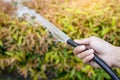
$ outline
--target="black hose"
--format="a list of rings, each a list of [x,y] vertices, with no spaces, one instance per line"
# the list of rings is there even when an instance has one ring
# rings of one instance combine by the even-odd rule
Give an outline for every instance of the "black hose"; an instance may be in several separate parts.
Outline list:
[[[109,66],[100,58],[95,54],[94,53],[95,57],[94,55],[93,61],[94,61],[102,68],[106,71],[113,80],[120,80],[120,78],[116,75],[118,74],[115,74]],[[76,43],[72,40],[70,39],[66,41],[68,42],[67,43],[72,46],[75,47],[79,46],[81,45]]]

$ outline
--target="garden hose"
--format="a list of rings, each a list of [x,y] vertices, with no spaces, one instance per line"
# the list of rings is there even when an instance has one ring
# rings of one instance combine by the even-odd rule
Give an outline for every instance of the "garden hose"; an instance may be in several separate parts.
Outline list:
[[[109,66],[100,58],[94,53],[94,58],[92,60],[96,62],[100,67],[104,69],[113,80],[120,80],[120,79],[117,74],[115,74]],[[76,47],[81,45],[76,43],[72,40],[70,39],[66,41],[68,42],[67,43],[72,46],[75,47]]]
[[[47,20],[39,14],[37,13],[33,10],[28,8],[28,7],[21,5],[20,6],[19,4],[18,9],[16,12],[18,18],[22,17],[27,19],[25,20],[29,22],[32,24],[34,24],[34,22],[32,23],[30,22],[35,21],[35,24],[37,20],[39,22],[37,23],[43,26],[43,27],[48,29],[50,31],[54,38],[58,39],[60,41],[66,42],[66,40],[68,44],[74,47],[76,47],[80,45],[74,42],[74,41],[69,38],[69,36],[68,36],[60,30],[54,25]],[[119,78],[112,70],[106,63],[95,54],[94,53],[95,57],[93,58],[93,62],[94,61],[110,75],[113,80],[120,80]],[[31,19],[34,17],[34,20]]]

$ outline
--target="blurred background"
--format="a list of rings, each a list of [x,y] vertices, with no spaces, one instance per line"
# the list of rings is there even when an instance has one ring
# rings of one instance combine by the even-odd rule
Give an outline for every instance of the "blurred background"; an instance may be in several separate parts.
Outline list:
[[[17,5],[18,2],[23,2],[23,4],[31,9],[34,9],[35,11],[43,16],[58,27],[58,28],[64,32],[73,39],[81,39],[92,36],[97,36],[109,42],[114,45],[119,46],[120,46],[120,0],[0,0],[0,80],[110,80],[112,79],[108,76],[106,72],[101,69],[96,69],[88,65],[82,63],[82,61],[76,57],[73,53],[73,48],[72,47],[60,42],[56,41],[52,36],[48,34],[47,30],[43,29],[42,26],[36,24],[32,25],[24,20],[21,20],[15,17],[14,13],[17,8],[13,5]],[[120,74],[120,69],[116,68],[112,68],[119,76]]]

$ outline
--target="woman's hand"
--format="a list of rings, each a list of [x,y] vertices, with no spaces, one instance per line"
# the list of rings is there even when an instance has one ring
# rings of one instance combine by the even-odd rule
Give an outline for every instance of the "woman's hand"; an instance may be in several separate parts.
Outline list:
[[[85,63],[87,63],[94,67],[100,67],[93,61],[92,60],[94,57],[94,53],[96,53],[96,55],[97,55],[102,59],[111,67],[120,67],[120,47],[118,47],[114,46],[107,42],[102,39],[101,39],[97,37],[94,36],[92,37],[80,40],[75,40],[76,43],[81,44],[81,46],[76,47],[73,52],[75,52],[73,53],[79,57],[77,58],[83,59],[81,60]],[[87,51],[86,48],[89,48]]]

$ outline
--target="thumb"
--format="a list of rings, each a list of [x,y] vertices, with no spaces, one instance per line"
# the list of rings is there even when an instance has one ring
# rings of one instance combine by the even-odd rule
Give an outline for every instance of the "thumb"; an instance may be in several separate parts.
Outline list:
[[[78,40],[74,40],[76,43],[81,44],[87,44],[85,45],[90,44],[90,38],[86,38],[84,39]]]

